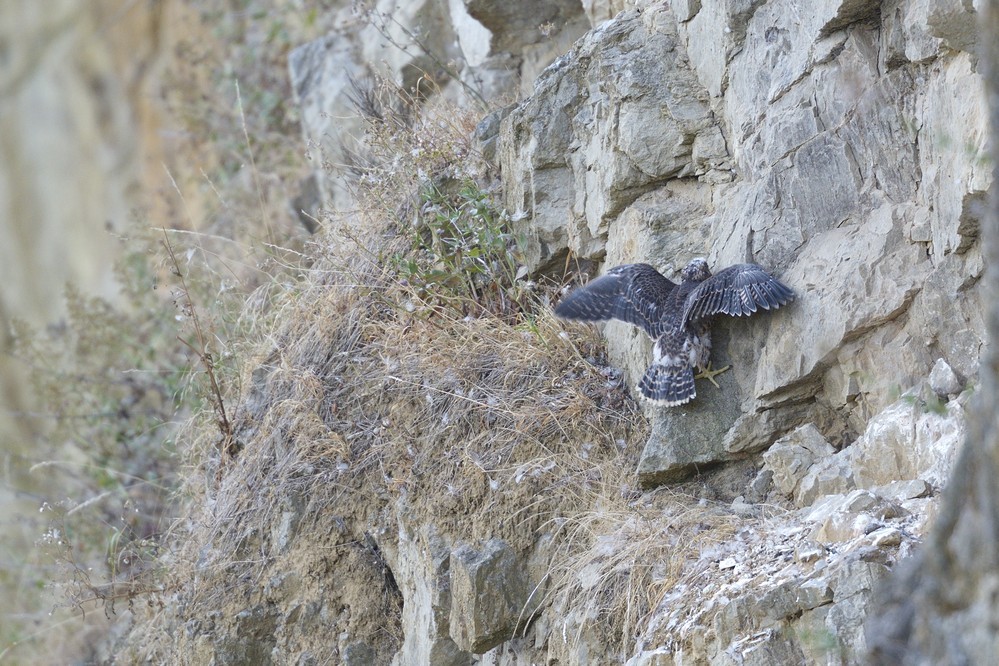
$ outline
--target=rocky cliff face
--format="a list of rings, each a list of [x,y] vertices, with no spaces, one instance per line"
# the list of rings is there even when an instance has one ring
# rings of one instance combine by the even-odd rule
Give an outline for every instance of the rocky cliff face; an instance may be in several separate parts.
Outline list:
[[[914,28],[928,10],[915,3],[825,3],[806,18],[779,2],[740,5],[703,3],[698,11],[661,2],[622,14],[588,35],[541,77],[535,95],[514,110],[504,124],[502,163],[509,209],[529,211],[522,224],[534,244],[529,256],[538,268],[566,257],[605,258],[609,265],[643,260],[674,272],[692,256],[704,255],[714,267],[751,260],[777,272],[803,295],[793,310],[736,329],[726,351],[735,366],[722,401],[701,400],[702,408],[720,415],[735,393],[742,402],[712,432],[696,460],[656,450],[641,471],[652,480],[684,470],[690,464],[724,460],[769,446],[779,434],[804,421],[821,421],[840,444],[851,442],[898,393],[915,385],[942,358],[963,380],[975,372],[983,327],[974,285],[981,273],[977,214],[990,174],[982,164],[986,117],[973,54],[949,46],[956,36]],[[648,355],[648,343],[626,327],[614,325],[608,337],[616,358],[637,381]],[[656,427],[663,442],[691,429],[676,409]],[[973,16],[958,9],[945,25],[966,20],[973,35]]]
[[[733,366],[688,407],[631,412],[614,380],[559,346],[584,332],[510,335],[465,321],[468,357],[435,360],[431,326],[413,341],[412,323],[393,329],[355,290],[318,284],[295,310],[244,402],[246,449],[192,532],[199,552],[194,576],[158,649],[191,661],[310,663],[628,663],[633,664],[859,662],[865,653],[864,618],[876,584],[923,534],[964,433],[964,412],[983,341],[978,207],[992,181],[983,157],[987,119],[975,54],[975,12],[969,3],[908,0],[815,2],[806,12],[796,0],[502,3],[426,0],[393,15],[397,42],[432,33],[440,48],[389,62],[386,74],[402,82],[430,51],[464,63],[440,75],[441,92],[459,101],[458,81],[477,82],[485,99],[525,89],[525,99],[487,117],[477,132],[478,145],[498,163],[505,205],[518,226],[529,271],[645,261],[672,277],[692,256],[706,256],[714,268],[745,261],[760,263],[797,291],[798,301],[774,314],[719,326],[713,361]],[[362,53],[363,38],[339,33],[292,54],[292,75],[309,137],[329,136],[349,73],[379,59]],[[612,360],[633,387],[650,359],[650,343],[636,331],[613,322],[603,330]],[[239,491],[270,496],[266,512]],[[698,473],[706,473],[674,490],[652,490]]]

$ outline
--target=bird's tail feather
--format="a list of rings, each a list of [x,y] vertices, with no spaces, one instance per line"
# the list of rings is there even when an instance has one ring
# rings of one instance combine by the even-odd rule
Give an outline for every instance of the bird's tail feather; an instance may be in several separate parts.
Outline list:
[[[647,370],[638,385],[639,391],[648,399],[654,402],[670,406],[685,404],[694,398],[696,394],[693,369],[688,366],[672,366],[660,363],[654,363]]]

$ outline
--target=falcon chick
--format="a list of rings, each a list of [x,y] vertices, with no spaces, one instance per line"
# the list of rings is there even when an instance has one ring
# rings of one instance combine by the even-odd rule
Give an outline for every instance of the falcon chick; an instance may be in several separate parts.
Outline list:
[[[630,264],[616,267],[568,295],[554,311],[557,316],[567,319],[589,321],[621,320],[642,328],[654,341],[653,360],[638,385],[640,393],[655,403],[673,406],[687,403],[696,396],[693,370],[695,366],[714,384],[713,376],[728,369],[710,370],[710,327],[714,315],[749,316],[761,309],[770,310],[790,303],[795,297],[794,292],[755,264],[736,264],[712,275],[704,258],[694,258],[681,272],[682,281],[678,286],[647,264]]]

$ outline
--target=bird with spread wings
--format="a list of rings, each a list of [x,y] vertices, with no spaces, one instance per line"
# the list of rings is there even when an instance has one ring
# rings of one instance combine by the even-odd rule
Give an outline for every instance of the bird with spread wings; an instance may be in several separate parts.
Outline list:
[[[571,293],[555,308],[555,315],[565,319],[588,321],[620,320],[642,328],[654,340],[653,361],[638,384],[639,392],[651,401],[669,406],[685,404],[696,397],[694,367],[702,371],[696,378],[706,378],[717,386],[713,377],[728,369],[712,370],[710,364],[710,327],[716,315],[749,316],[759,311],[776,309],[793,301],[795,293],[756,264],[736,264],[712,275],[704,258],[694,258],[681,272],[682,283],[675,284],[649,265],[640,263],[619,266]]]

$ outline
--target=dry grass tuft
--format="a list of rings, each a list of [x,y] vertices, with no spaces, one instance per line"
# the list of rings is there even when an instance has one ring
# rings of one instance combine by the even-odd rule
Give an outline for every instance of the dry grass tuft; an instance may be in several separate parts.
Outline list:
[[[420,218],[418,195],[427,188],[446,190],[448,183],[462,183],[479,178],[487,167],[474,151],[471,138],[480,115],[473,110],[459,108],[443,99],[441,92],[429,77],[423,81],[433,94],[418,94],[378,76],[353,82],[351,100],[359,117],[365,121],[365,135],[357,143],[342,146],[351,178],[349,184],[358,203],[357,215],[369,226],[382,227],[388,220],[404,228]],[[354,221],[349,219],[346,224],[337,226],[337,231],[353,237],[345,227],[353,227]],[[338,178],[338,167],[330,164],[328,172],[331,179]]]
[[[378,548],[370,545],[373,516],[405,506],[454,540],[501,538],[523,552],[532,547],[539,532],[592,505],[594,498],[627,484],[635,462],[635,442],[644,437],[645,423],[614,373],[592,361],[602,359],[601,345],[591,331],[573,340],[539,301],[530,316],[498,316],[480,308],[477,317],[421,300],[414,290],[373,262],[347,273],[337,257],[317,260],[304,289],[294,289],[275,299],[277,324],[242,381],[243,390],[234,409],[233,428],[241,450],[219,470],[224,458],[212,441],[218,434],[202,428],[191,458],[197,465],[185,483],[193,511],[184,521],[183,547],[174,555],[171,568],[177,579],[194,581],[183,593],[183,613],[219,608],[281,559],[295,533],[341,525],[314,555],[316,568],[385,567]],[[358,633],[385,626],[384,619],[363,625],[361,608],[353,609]],[[397,615],[389,585],[377,613]],[[291,511],[301,520],[286,535],[278,527]],[[377,639],[398,644],[398,627]]]
[[[606,495],[594,509],[577,514],[563,524],[557,554],[553,559],[551,591],[547,600],[564,620],[554,631],[569,654],[586,654],[580,646],[585,632],[591,645],[596,635],[603,638],[599,641],[610,648],[609,654],[622,660],[635,653],[636,639],[645,631],[651,615],[659,606],[665,593],[675,588],[691,562],[733,534],[740,521],[722,506],[713,509],[684,494],[668,489],[660,489],[639,497]]]
[[[236,423],[237,437],[245,446],[215,494],[212,541],[223,554],[245,539],[234,516],[252,515],[261,526],[274,522],[274,505],[237,489],[268,486],[283,495],[306,491],[316,506],[334,505],[358,478],[392,494],[426,493],[435,516],[447,520],[462,506],[474,506],[485,494],[510,492],[511,486],[550,491],[577,483],[586,486],[602,481],[597,460],[621,457],[621,445],[643,422],[616,379],[610,380],[584,358],[600,356],[595,338],[572,342],[547,312],[515,326],[495,316],[459,317],[449,310],[429,309],[411,313],[397,303],[411,301],[413,292],[371,271],[366,285],[353,275],[348,284],[329,284],[336,272],[319,267],[320,283],[288,302],[277,319],[284,322],[269,343],[271,350],[251,374]]]

